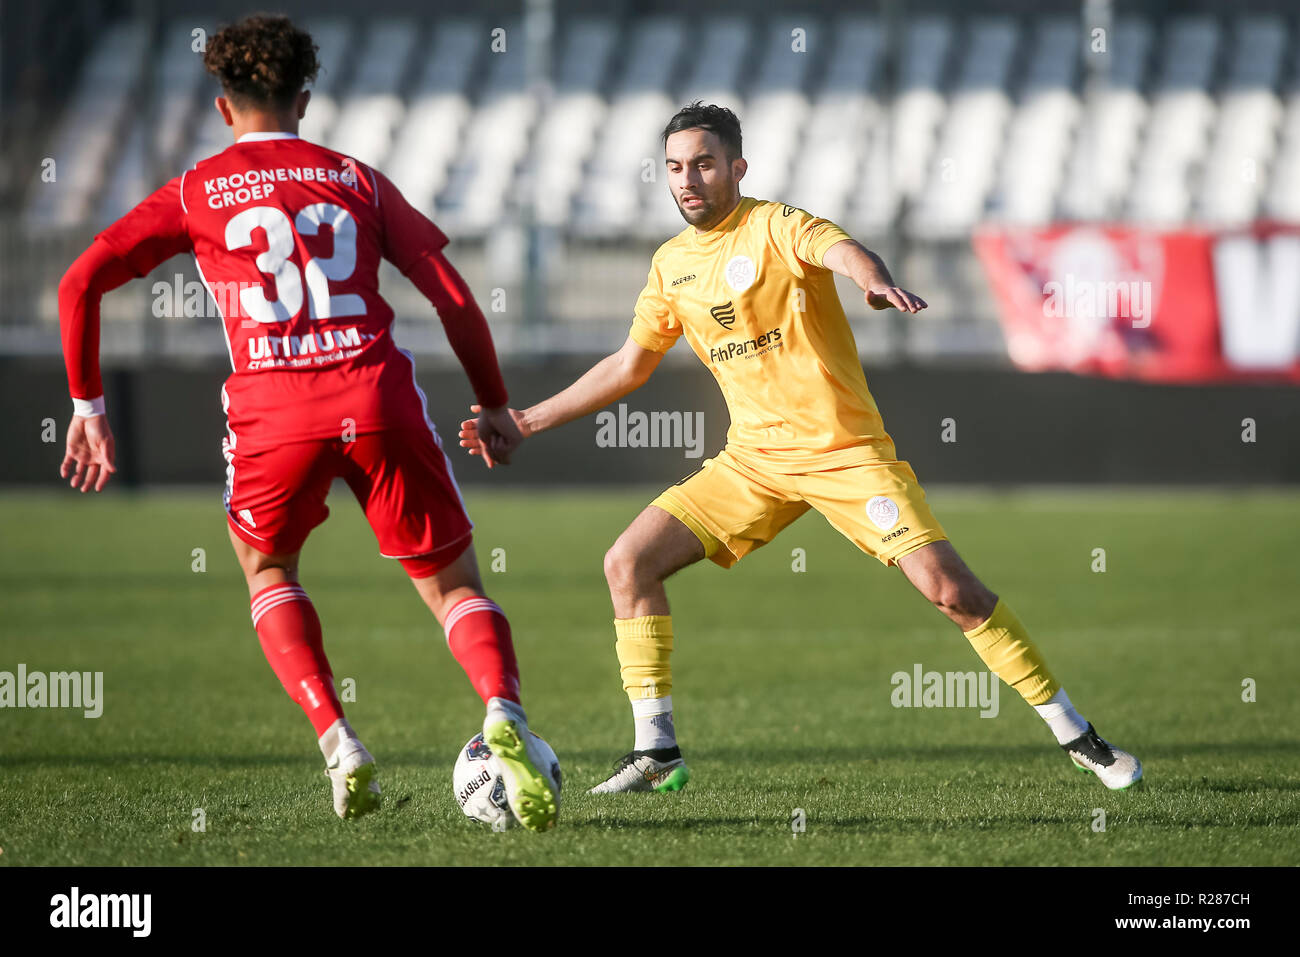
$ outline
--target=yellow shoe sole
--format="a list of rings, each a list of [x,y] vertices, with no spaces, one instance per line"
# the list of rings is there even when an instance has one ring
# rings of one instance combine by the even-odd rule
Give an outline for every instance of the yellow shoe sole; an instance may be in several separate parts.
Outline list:
[[[360,766],[346,778],[348,797],[345,819],[354,819],[368,813],[379,810],[381,803],[381,795],[369,789],[375,775],[377,766],[372,762]]]
[[[558,801],[546,777],[536,768],[528,757],[526,745],[513,721],[504,720],[484,728],[484,739],[499,764],[505,786],[507,799],[514,816],[527,829],[540,832],[554,828],[558,814]]]

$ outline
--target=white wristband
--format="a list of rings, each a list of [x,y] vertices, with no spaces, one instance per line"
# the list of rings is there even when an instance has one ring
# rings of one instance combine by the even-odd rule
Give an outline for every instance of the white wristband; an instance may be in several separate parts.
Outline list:
[[[93,399],[85,399],[73,398],[74,415],[85,418],[96,417],[106,413],[104,397],[102,395]]]

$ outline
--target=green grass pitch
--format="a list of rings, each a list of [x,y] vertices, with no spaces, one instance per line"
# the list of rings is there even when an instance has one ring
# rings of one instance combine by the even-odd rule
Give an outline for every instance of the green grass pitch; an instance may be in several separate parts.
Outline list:
[[[348,716],[378,760],[386,803],[381,813],[352,823],[335,819],[313,734],[261,657],[215,489],[210,493],[0,495],[0,671],[103,671],[103,716],[90,720],[73,710],[0,710],[0,865],[406,864],[1218,865],[1299,863],[1293,829],[1300,823],[1300,674],[1295,573],[1300,494],[1284,492],[1069,491],[1001,493],[932,488],[931,503],[969,565],[1020,614],[1083,714],[1106,736],[1144,760],[1144,788],[1115,794],[1073,769],[1040,720],[1005,686],[993,719],[969,708],[893,708],[891,674],[910,670],[975,671],[983,667],[961,634],[912,590],[900,573],[863,556],[812,513],[728,573],[706,562],[673,578],[677,727],[694,779],[682,794],[594,798],[584,793],[631,744],[630,714],[620,684],[601,563],[604,550],[655,491],[472,491],[468,497],[487,588],[511,616],[531,721],[559,752],[566,780],[559,828],[549,834],[495,833],[462,818],[449,788],[452,760],[481,721],[481,706],[397,563],[383,560],[346,489],[333,492],[334,515],[308,542],[301,578],[319,610],[337,679],[356,681]],[[804,549],[807,571],[793,571],[793,549]],[[1255,702],[1242,701],[1245,678],[1257,682]],[[1093,571],[1096,548],[1105,549],[1106,571]],[[506,569],[490,572],[494,548]]]

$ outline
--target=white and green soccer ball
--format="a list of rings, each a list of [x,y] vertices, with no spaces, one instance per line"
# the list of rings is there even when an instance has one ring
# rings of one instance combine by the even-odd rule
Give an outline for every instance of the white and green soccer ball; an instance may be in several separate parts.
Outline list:
[[[504,830],[517,824],[506,797],[505,784],[496,760],[480,732],[470,739],[460,751],[453,770],[453,793],[462,812],[469,818],[489,825],[495,830]],[[547,775],[558,801],[561,791],[561,772],[558,759],[554,751],[545,740],[529,732],[532,739],[534,759],[542,773]]]

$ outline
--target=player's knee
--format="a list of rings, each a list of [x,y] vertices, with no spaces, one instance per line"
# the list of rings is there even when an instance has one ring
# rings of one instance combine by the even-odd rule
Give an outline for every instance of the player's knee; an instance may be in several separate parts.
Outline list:
[[[641,584],[647,573],[644,557],[638,550],[619,539],[606,553],[604,561],[604,571],[607,583],[612,591],[624,591],[635,590]]]
[[[604,557],[603,568],[606,580],[611,590],[616,589],[625,584],[630,576],[632,561],[621,541],[617,541],[607,551]]]

